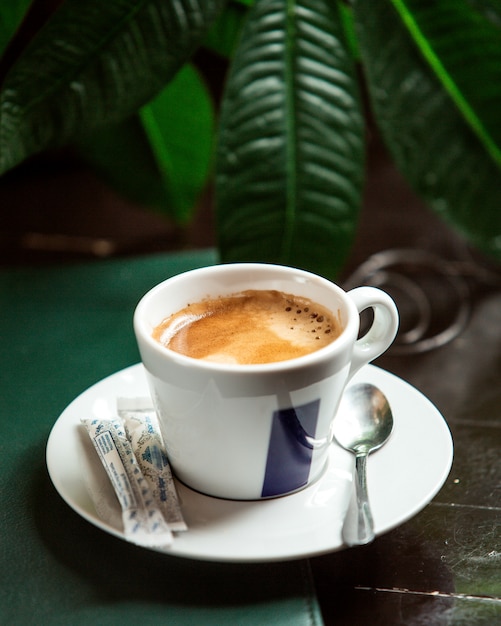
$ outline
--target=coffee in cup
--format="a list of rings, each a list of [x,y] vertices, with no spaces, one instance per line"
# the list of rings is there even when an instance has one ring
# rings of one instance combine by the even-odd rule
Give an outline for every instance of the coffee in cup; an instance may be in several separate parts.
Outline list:
[[[192,303],[163,320],[153,331],[153,337],[167,348],[190,357],[213,362],[241,364],[260,364],[282,361],[303,356],[324,347],[336,339],[342,331],[339,311],[331,312],[325,307],[304,297],[275,290],[247,290],[240,293],[208,299]]]

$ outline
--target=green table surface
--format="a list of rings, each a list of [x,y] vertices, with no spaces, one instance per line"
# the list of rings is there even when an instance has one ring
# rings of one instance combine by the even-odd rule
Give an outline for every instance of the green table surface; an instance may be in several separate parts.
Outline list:
[[[0,351],[0,492],[1,496],[0,581],[0,623],[26,626],[139,623],[143,626],[150,624],[257,624],[318,625],[322,620],[307,559],[280,563],[235,564],[215,563],[172,557],[136,547],[95,528],[68,507],[55,490],[46,470],[45,451],[50,429],[66,406],[80,393],[104,377],[140,360],[132,330],[132,313],[140,297],[155,284],[182,271],[218,262],[213,250],[202,251],[40,268],[14,268],[0,271],[1,346]]]

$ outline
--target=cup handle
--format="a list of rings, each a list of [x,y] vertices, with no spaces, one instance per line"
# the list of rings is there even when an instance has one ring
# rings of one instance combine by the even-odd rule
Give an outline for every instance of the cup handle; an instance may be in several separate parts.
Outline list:
[[[376,358],[388,349],[397,334],[399,319],[397,307],[391,297],[383,291],[374,287],[359,287],[348,292],[348,296],[352,299],[360,314],[368,308],[372,308],[374,312],[374,318],[372,324],[366,333],[355,342],[349,375],[350,379],[360,368]]]

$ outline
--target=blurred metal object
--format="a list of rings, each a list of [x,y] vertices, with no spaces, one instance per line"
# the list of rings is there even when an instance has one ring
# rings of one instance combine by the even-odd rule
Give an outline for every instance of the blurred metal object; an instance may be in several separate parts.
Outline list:
[[[417,249],[392,249],[377,253],[368,258],[343,284],[347,290],[363,284],[379,287],[389,293],[394,299],[399,310],[401,326],[395,342],[391,348],[391,355],[421,353],[441,347],[456,338],[464,329],[469,321],[473,305],[472,279],[485,285],[492,286],[501,284],[501,275],[496,272],[473,261],[458,261],[446,260],[430,252]]]

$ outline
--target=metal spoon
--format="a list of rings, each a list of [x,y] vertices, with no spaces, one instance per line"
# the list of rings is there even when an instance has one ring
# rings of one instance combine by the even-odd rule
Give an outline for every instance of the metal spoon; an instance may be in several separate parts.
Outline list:
[[[348,387],[344,394],[334,424],[334,437],[341,446],[355,454],[355,485],[345,519],[342,533],[344,542],[349,546],[366,544],[374,540],[373,520],[367,492],[366,465],[368,454],[379,448],[388,440],[393,428],[393,417],[387,398],[378,388],[370,384],[365,383]]]

